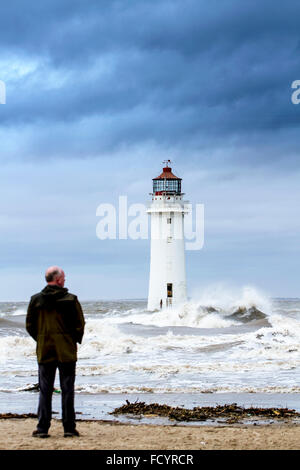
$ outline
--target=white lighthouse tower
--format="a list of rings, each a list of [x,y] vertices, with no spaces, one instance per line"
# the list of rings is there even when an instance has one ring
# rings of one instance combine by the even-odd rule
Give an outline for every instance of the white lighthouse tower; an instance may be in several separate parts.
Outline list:
[[[184,215],[186,211],[184,207],[183,194],[181,191],[181,183],[182,179],[175,176],[169,166],[170,160],[164,162],[165,166],[161,175],[153,179],[153,187],[152,200],[147,211],[151,217],[151,250],[150,273],[148,301],[148,310],[152,311],[165,307],[175,306],[186,301],[185,247],[184,236]]]

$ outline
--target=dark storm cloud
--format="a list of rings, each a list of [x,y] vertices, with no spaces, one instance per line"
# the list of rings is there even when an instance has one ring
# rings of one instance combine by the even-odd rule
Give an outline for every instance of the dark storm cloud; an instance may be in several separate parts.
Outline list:
[[[0,53],[17,55],[20,61],[33,61],[35,65],[32,71],[18,78],[11,77],[7,82],[7,106],[1,108],[0,121],[3,129],[18,128],[26,123],[29,127],[24,140],[28,148],[41,149],[47,140],[52,141],[51,151],[54,156],[61,154],[60,149],[70,146],[73,156],[83,154],[72,150],[82,141],[88,154],[111,150],[121,145],[134,145],[149,141],[168,146],[187,146],[196,148],[206,146],[224,146],[232,138],[240,145],[255,139],[272,139],[272,133],[283,132],[281,143],[286,146],[291,131],[299,126],[300,120],[299,107],[291,104],[291,83],[298,78],[300,42],[298,22],[300,7],[295,1],[287,1],[281,4],[267,0],[256,2],[180,0],[138,1],[50,1],[34,2],[12,1],[4,6],[0,32]],[[265,152],[265,159],[275,159],[276,153]],[[83,120],[86,124],[77,132]]]

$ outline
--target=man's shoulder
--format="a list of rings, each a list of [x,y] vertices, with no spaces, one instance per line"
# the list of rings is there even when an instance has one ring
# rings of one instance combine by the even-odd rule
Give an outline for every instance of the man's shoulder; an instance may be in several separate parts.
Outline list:
[[[77,296],[75,294],[68,292],[61,298],[64,300],[73,300],[73,301],[77,300]]]
[[[33,302],[39,298],[42,294],[42,292],[38,292],[38,293],[32,295],[30,299],[30,302]]]

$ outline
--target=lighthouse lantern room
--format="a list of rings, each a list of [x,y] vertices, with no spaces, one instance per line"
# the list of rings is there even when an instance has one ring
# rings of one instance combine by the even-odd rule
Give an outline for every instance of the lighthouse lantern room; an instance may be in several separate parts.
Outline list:
[[[152,201],[149,205],[147,212],[151,215],[151,248],[150,271],[148,302],[148,310],[152,311],[166,307],[176,306],[186,301],[185,245],[184,238],[184,215],[186,212],[185,205],[187,202],[182,199],[184,195],[181,191],[181,187],[182,179],[174,175],[170,166],[170,160],[166,160],[162,173],[158,177],[153,179],[153,186]]]

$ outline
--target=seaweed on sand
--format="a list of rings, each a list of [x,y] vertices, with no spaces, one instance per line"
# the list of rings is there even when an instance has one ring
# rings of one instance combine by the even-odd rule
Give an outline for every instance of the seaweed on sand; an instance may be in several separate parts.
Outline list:
[[[254,407],[246,408],[239,406],[235,403],[232,404],[218,405],[214,407],[195,407],[192,409],[187,409],[179,407],[174,407],[167,405],[161,405],[156,403],[148,404],[141,402],[130,403],[127,399],[126,404],[114,410],[111,414],[117,415],[120,414],[126,414],[141,415],[149,417],[165,417],[177,421],[204,421],[208,419],[212,420],[219,419],[226,419],[226,423],[233,423],[242,419],[257,418],[262,418],[275,420],[282,419],[296,418],[300,417],[300,413],[298,413],[294,410],[286,408],[264,408]]]
[[[4,413],[0,414],[0,419],[22,419],[33,418],[37,418],[37,415],[32,413],[23,414],[9,413]]]

